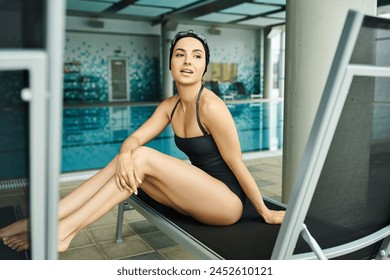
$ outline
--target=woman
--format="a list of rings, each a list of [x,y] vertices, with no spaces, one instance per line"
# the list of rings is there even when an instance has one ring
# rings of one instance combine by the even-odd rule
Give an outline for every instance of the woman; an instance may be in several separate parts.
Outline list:
[[[209,58],[209,50],[206,40],[202,35],[189,30],[177,33],[171,44],[170,55],[170,69],[179,94],[165,99],[146,122],[124,141],[117,156],[103,169],[61,200],[59,208],[58,250],[61,252],[66,250],[74,236],[83,228],[101,217],[115,206],[137,192],[139,188],[157,201],[172,208],[185,215],[189,215],[203,223],[216,226],[235,224],[243,214],[243,202],[246,196],[250,199],[258,213],[269,224],[280,224],[284,217],[285,211],[274,211],[267,208],[255,182],[242,160],[240,145],[234,122],[224,102],[211,91],[203,87],[202,78],[207,69]],[[182,151],[187,154],[192,164],[143,146],[162,132],[171,123],[175,136],[175,142]],[[28,249],[27,220],[22,220],[0,230],[0,235],[8,246],[18,250]]]

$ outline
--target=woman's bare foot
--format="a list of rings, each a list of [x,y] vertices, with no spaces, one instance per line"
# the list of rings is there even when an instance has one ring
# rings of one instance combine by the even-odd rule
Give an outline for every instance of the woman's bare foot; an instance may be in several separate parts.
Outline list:
[[[30,241],[29,234],[27,233],[24,233],[20,234],[8,237],[3,237],[2,240],[5,245],[12,249],[17,251],[21,251],[28,250],[30,247]],[[58,241],[58,252],[63,252],[67,250],[69,246],[71,241],[72,241],[76,234],[77,233],[73,233],[61,241]]]
[[[76,235],[76,233],[72,233],[64,239],[58,241],[58,246],[57,248],[58,252],[65,252],[69,247],[71,242]]]
[[[4,237],[3,239],[3,243],[12,249],[17,251],[21,251],[28,250],[29,248],[30,242],[28,233],[21,233],[23,234],[16,235],[9,237]]]
[[[28,231],[28,221],[27,219],[23,219],[15,222],[1,229],[0,230],[0,238],[9,237],[18,235],[29,232]]]

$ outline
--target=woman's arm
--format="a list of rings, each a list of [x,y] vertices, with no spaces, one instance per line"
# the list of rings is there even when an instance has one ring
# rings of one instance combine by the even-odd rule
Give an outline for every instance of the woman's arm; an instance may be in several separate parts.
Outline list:
[[[228,109],[222,100],[221,101],[212,98],[206,102],[201,107],[200,113],[205,125],[212,135],[223,158],[236,177],[241,186],[259,214],[263,217],[266,222],[272,224],[279,224],[282,222],[284,215],[284,211],[273,211],[267,208],[262,198],[261,194],[255,181],[242,160],[241,149],[237,132],[234,121]]]
[[[173,97],[165,100],[158,105],[151,117],[140,126],[137,130],[124,140],[121,146],[117,159],[116,182],[119,189],[124,190],[125,189],[136,194],[138,186],[141,184],[141,179],[132,158],[132,151],[136,150],[139,147],[146,144],[157,136],[166,128],[170,121],[169,118],[169,114],[174,105],[175,97]]]

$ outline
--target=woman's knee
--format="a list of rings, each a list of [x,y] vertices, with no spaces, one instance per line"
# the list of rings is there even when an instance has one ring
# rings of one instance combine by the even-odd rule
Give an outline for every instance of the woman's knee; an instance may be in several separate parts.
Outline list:
[[[133,151],[132,152],[133,159],[136,160],[142,158],[146,158],[151,155],[154,150],[154,149],[151,148],[146,146],[141,146],[139,147]]]
[[[150,160],[153,159],[155,156],[156,150],[153,149],[145,146],[141,146],[132,152],[132,157],[136,165],[140,167],[144,167],[148,164],[152,163],[154,161]]]
[[[230,205],[230,211],[226,211],[225,214],[221,220],[223,220],[226,225],[229,225],[234,224],[239,221],[242,216],[243,212],[243,206],[241,202],[237,202]]]

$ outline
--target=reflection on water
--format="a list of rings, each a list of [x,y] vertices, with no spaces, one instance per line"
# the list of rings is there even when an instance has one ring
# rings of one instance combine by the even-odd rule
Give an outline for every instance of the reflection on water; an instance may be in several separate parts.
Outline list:
[[[63,133],[62,172],[100,168],[107,164],[117,153],[122,142],[126,137],[137,129],[155,110],[156,106],[116,106],[112,107],[64,108],[63,121]],[[283,106],[282,102],[257,102],[254,103],[229,104],[228,107],[235,121],[243,152],[273,150],[282,148]],[[183,159],[187,157],[175,146],[172,128],[168,126],[159,136],[146,145],[168,154]]]

